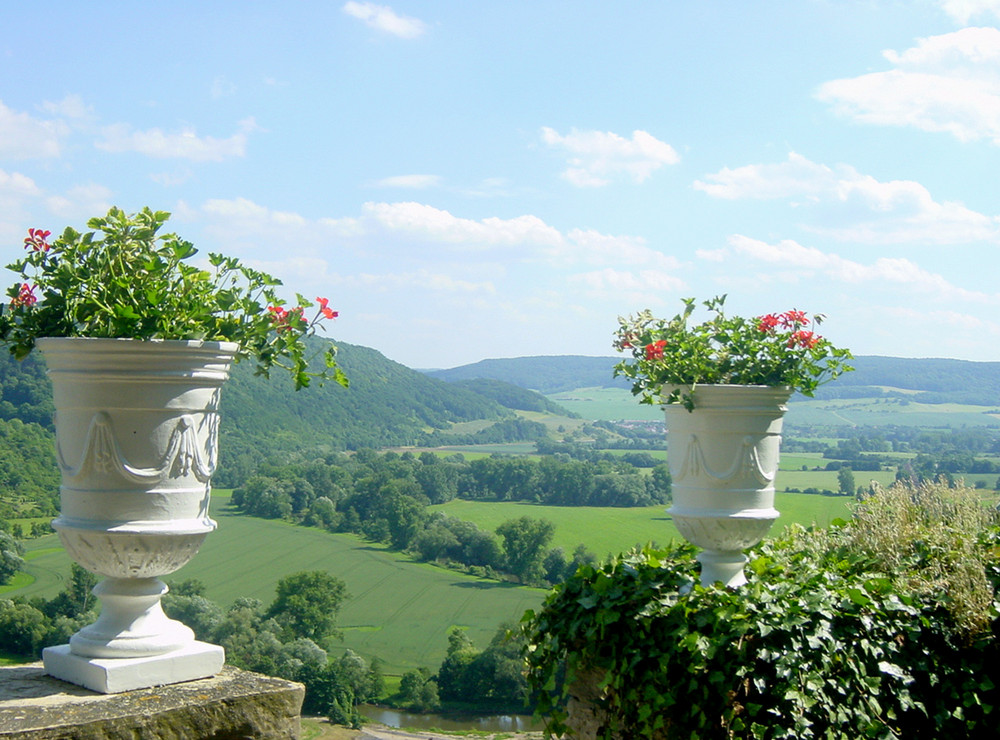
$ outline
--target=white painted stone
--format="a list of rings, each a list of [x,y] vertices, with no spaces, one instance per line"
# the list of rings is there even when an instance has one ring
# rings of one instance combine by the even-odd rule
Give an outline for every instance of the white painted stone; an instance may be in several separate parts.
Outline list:
[[[155,656],[136,658],[87,658],[73,653],[69,644],[50,647],[43,649],[43,664],[47,675],[105,694],[117,693],[211,677],[215,675],[222,669],[225,659],[224,648],[197,641],[184,648],[173,652]]]
[[[62,475],[60,516],[52,522],[69,556],[87,570],[106,577],[94,590],[102,605],[100,618],[71,637],[69,645],[45,650],[48,673],[98,691],[116,692],[210,676],[223,666],[223,649],[195,642],[192,630],[164,614],[159,600],[167,590],[160,577],[177,571],[195,555],[203,540],[217,525],[209,516],[211,477],[216,467],[220,393],[237,348],[234,343],[82,338],[45,338],[38,341],[52,379],[56,434],[56,458]]]
[[[743,550],[754,546],[765,536],[779,513],[774,507],[774,479],[778,468],[782,423],[792,389],[781,387],[724,385],[698,385],[694,392],[694,411],[677,404],[664,406],[668,431],[668,462],[672,479],[673,506],[668,510],[682,537],[704,550],[697,558],[702,565],[701,583],[706,586],[720,581],[730,588],[746,583],[743,567],[746,561]]]

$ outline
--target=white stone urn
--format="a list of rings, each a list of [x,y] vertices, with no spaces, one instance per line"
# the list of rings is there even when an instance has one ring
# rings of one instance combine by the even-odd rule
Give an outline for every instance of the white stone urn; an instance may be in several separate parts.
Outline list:
[[[60,516],[52,523],[70,557],[89,571],[106,577],[93,589],[103,606],[98,620],[73,635],[68,644],[44,649],[44,667],[50,675],[106,694],[213,676],[223,667],[224,649],[197,641],[189,628],[165,615],[159,602],[168,587],[159,579],[187,564],[216,524],[209,516],[210,479],[216,467],[220,392],[237,348],[233,343],[187,341],[73,338],[47,338],[38,340],[53,385],[57,459],[62,475]]]
[[[665,404],[667,431],[668,463],[672,479],[673,505],[668,511],[682,536],[704,550],[697,557],[702,566],[701,583],[705,585],[721,582],[729,588],[746,584],[744,550],[757,544],[767,533],[779,513],[774,507],[774,480],[778,467],[782,422],[792,390],[787,387],[732,385],[698,385],[694,392],[694,410],[690,411],[681,404]]]

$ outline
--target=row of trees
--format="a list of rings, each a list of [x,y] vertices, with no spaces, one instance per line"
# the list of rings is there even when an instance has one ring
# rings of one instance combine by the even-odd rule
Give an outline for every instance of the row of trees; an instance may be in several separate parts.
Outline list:
[[[348,595],[343,581],[321,570],[292,574],[278,581],[274,600],[267,607],[258,599],[238,598],[227,610],[206,598],[204,585],[197,579],[171,584],[170,591],[163,599],[164,612],[192,628],[198,639],[225,647],[227,663],[248,670],[299,681],[307,687],[303,711],[327,716],[332,722],[359,727],[361,720],[357,704],[381,700],[386,691],[380,660],[368,660],[350,650],[335,658],[326,650],[340,635],[336,625],[338,612]],[[398,701],[404,706],[423,711],[437,708],[441,701],[485,702],[496,710],[515,710],[523,707],[524,688],[519,637],[508,638],[508,627],[501,627],[486,650],[478,651],[460,629],[450,634],[448,654],[436,675],[425,669],[408,672],[402,680]],[[9,655],[35,659],[44,645],[65,643],[73,633],[96,618],[98,604],[91,592],[98,578],[74,563],[66,588],[52,599],[0,599],[0,650]]]
[[[480,530],[476,525],[428,510],[431,503],[447,499],[454,492],[482,494],[496,485],[510,495],[530,489],[533,483],[545,478],[563,476],[565,484],[586,486],[588,473],[591,487],[641,485],[644,493],[659,485],[658,501],[666,498],[670,479],[655,471],[648,477],[635,472],[599,473],[609,465],[545,458],[538,462],[525,458],[487,458],[466,463],[462,458],[443,460],[434,454],[377,454],[364,451],[350,457],[337,455],[322,461],[268,468],[268,473],[255,476],[233,493],[232,502],[247,514],[269,518],[282,518],[337,532],[353,532],[411,553],[420,560],[457,564],[476,574],[493,577],[506,572],[522,583],[541,585],[559,582],[582,562],[594,561],[595,556],[580,546],[571,556],[560,548],[550,549],[555,527],[547,521],[524,516],[504,523],[493,532]]]
[[[473,645],[463,628],[454,627],[449,634],[449,645],[446,656],[437,673],[433,675],[426,669],[409,671],[403,675],[397,700],[404,706],[414,711],[429,711],[439,708],[442,701],[466,704],[473,703],[482,711],[506,712],[524,710],[527,690],[522,657],[525,642],[522,633],[509,625],[501,625],[485,650],[479,650]]]

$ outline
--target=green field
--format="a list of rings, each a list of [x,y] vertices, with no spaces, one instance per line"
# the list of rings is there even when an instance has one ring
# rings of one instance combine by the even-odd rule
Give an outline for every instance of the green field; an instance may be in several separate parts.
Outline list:
[[[663,506],[631,508],[547,506],[520,502],[497,502],[455,500],[430,508],[450,516],[474,522],[483,530],[493,530],[504,521],[522,516],[549,519],[556,527],[553,546],[561,547],[569,554],[581,543],[600,557],[621,552],[635,546],[653,542],[664,545],[681,537]],[[776,505],[781,513],[773,531],[793,522],[826,526],[834,519],[849,516],[852,499],[847,497],[798,494],[777,492]]]
[[[614,421],[623,420],[641,420],[664,421],[663,410],[655,406],[640,404],[628,389],[614,388],[584,388],[548,395],[549,399],[571,412],[578,414],[582,419]]]
[[[453,625],[467,627],[470,638],[479,646],[485,648],[501,621],[519,619],[526,609],[537,607],[546,592],[476,578],[415,562],[351,535],[334,535],[315,529],[237,515],[226,507],[228,497],[214,496],[212,513],[221,526],[209,536],[196,559],[166,580],[201,579],[207,586],[207,597],[226,606],[239,596],[257,597],[268,604],[274,597],[274,586],[281,577],[302,570],[326,570],[347,582],[349,596],[338,619],[346,637],[341,645],[367,657],[378,656],[384,661],[387,672],[399,672],[421,666],[436,668],[446,654],[448,632]],[[69,561],[54,534],[32,541],[27,573],[36,580],[20,589],[8,590],[2,596],[55,596],[69,574]]]
[[[277,581],[283,576],[303,570],[325,570],[345,580],[350,594],[338,619],[346,638],[331,649],[351,648],[363,656],[382,658],[389,674],[422,666],[437,668],[445,654],[448,631],[454,626],[465,626],[476,645],[484,648],[502,621],[519,619],[526,609],[538,607],[546,592],[482,579],[420,563],[352,535],[336,535],[283,522],[240,516],[228,506],[228,495],[213,495],[213,515],[220,523],[193,561],[166,580],[201,579],[207,586],[207,597],[226,606],[242,595],[271,602]],[[475,502],[456,500],[432,509],[474,522],[483,529],[493,530],[503,521],[525,515],[549,519],[556,525],[554,546],[562,546],[569,555],[581,542],[600,557],[650,542],[665,544],[680,537],[663,506],[639,508],[554,507],[512,502]],[[54,534],[28,542],[27,573],[19,575],[15,583],[0,590],[1,596],[53,596],[61,590],[69,573],[69,561]],[[781,515],[775,530],[791,522],[827,524],[834,518],[848,516],[851,498],[778,492],[775,501]]]
[[[852,426],[887,425],[941,427],[982,426],[1000,426],[1000,416],[986,412],[997,410],[993,407],[952,404],[903,403],[895,399],[857,399],[813,400],[797,396],[790,404],[785,418],[787,424],[797,426]],[[663,414],[660,408],[639,403],[629,390],[618,388],[585,388],[548,395],[548,398],[585,419],[596,420],[663,420]]]

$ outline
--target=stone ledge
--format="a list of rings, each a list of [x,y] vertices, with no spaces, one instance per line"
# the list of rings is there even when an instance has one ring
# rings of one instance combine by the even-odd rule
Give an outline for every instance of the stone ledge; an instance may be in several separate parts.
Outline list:
[[[296,740],[300,733],[300,712],[305,690],[301,684],[248,672],[227,666],[216,677],[117,694],[100,694],[47,676],[40,662],[27,665],[0,667],[0,740]]]

